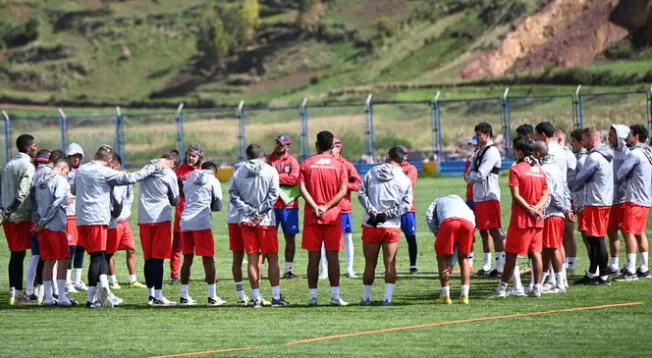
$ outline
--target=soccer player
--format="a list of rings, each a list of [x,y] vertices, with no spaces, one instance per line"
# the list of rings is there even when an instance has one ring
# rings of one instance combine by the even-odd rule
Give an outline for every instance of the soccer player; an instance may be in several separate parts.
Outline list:
[[[410,267],[409,269],[411,274],[417,274],[418,270],[416,265],[418,252],[418,248],[416,236],[416,204],[413,198],[410,210],[401,216],[401,228],[406,238],[408,245]],[[405,157],[401,165],[404,173],[410,180],[412,184],[412,195],[415,196],[415,187],[418,176],[418,172],[415,166],[411,164],[407,161],[408,150],[405,146],[401,146],[404,153],[405,153]]]
[[[322,242],[325,247],[328,264],[328,273],[331,289],[331,305],[338,306],[349,305],[340,298],[339,282],[340,278],[339,252],[343,247],[341,221],[339,203],[346,194],[348,180],[345,169],[340,162],[334,159],[330,153],[334,136],[330,131],[322,131],[317,134],[316,149],[318,154],[311,157],[302,164],[300,175],[300,189],[306,203],[304,211],[304,224],[302,248],[308,251],[308,265],[307,270],[309,293],[309,306],[316,306],[318,302],[317,293],[319,264]]]
[[[178,283],[180,275],[181,259],[183,248],[180,224],[181,217],[185,206],[185,197],[183,191],[183,185],[186,179],[189,178],[193,171],[200,169],[201,162],[204,154],[202,148],[199,144],[192,144],[187,147],[184,163],[175,170],[178,182],[178,191],[180,195],[179,202],[176,206],[175,211],[174,228],[172,246],[172,251],[170,259],[170,269],[171,279],[170,284],[174,285]]]
[[[619,241],[618,231],[622,229],[622,225],[624,219],[626,187],[622,186],[620,182],[614,181],[613,203],[609,217],[609,223],[607,233],[609,240],[610,252],[611,254],[608,269],[608,274],[619,274],[619,269],[620,241]],[[609,145],[613,151],[613,168],[614,178],[621,165],[624,161],[629,151],[626,141],[631,128],[621,124],[615,124],[611,126],[608,137]]]
[[[516,129],[517,136],[523,138],[534,140],[536,135],[534,127],[532,127],[532,125],[526,123],[526,124],[519,125]]]
[[[239,215],[234,205],[229,202],[227,209],[227,220],[229,240],[229,248],[232,253],[232,273],[237,296],[239,297],[238,305],[246,306],[249,302],[244,290],[243,279],[242,266],[244,258],[244,244],[240,230],[239,221]],[[242,163],[235,164],[234,173],[237,171],[241,164]],[[229,189],[233,184],[233,175],[230,180]]]
[[[38,150],[34,137],[28,134],[21,134],[16,141],[18,152],[15,157],[8,162],[2,170],[0,177],[1,183],[1,200],[0,212],[2,217],[3,227],[7,241],[10,254],[8,274],[10,290],[9,301],[10,305],[30,303],[29,298],[23,294],[23,264],[27,248],[31,249],[31,218],[33,202],[30,196],[30,190],[35,169],[32,160]]]
[[[648,241],[645,233],[647,225],[647,220],[652,202],[652,149],[646,144],[647,136],[647,130],[644,126],[636,124],[630,127],[630,131],[627,140],[630,150],[616,174],[616,182],[626,189],[624,198],[625,206],[621,231],[625,240],[627,255],[627,266],[615,280],[619,281],[630,281],[640,278],[650,278],[648,263]],[[635,271],[637,247],[640,252],[641,266]]]
[[[260,256],[264,257],[268,263],[268,276],[270,281],[272,293],[272,307],[286,306],[290,305],[282,296],[280,290],[280,269],[278,259],[278,238],[275,220],[275,212],[273,208],[278,199],[279,191],[279,176],[276,170],[265,162],[264,153],[260,146],[251,143],[246,149],[247,161],[241,165],[235,173],[229,191],[231,204],[238,214],[240,232],[248,258],[248,267],[249,279],[252,290],[252,307],[257,308],[263,307],[263,301],[260,294],[260,281],[261,273]]]
[[[451,304],[450,293],[450,278],[452,274],[449,263],[454,253],[454,248],[457,247],[460,267],[461,292],[457,303],[464,304],[469,304],[470,274],[471,265],[466,258],[470,255],[473,245],[475,226],[475,215],[469,207],[464,205],[462,199],[456,195],[449,195],[434,200],[427,209],[425,217],[429,228],[436,237],[435,249],[439,270],[439,275],[441,286],[441,296],[435,302],[439,304]]]
[[[572,221],[575,219],[570,206],[570,197],[568,197],[565,189],[563,179],[565,176],[560,170],[557,165],[553,163],[552,158],[548,152],[548,144],[543,141],[537,141],[534,146],[534,158],[538,160],[546,175],[550,202],[546,208],[544,213],[543,240],[542,244],[543,251],[542,258],[544,271],[551,265],[555,276],[555,285],[551,283],[549,287],[544,284],[541,292],[548,293],[566,293],[566,282],[563,267],[563,261],[560,249],[563,245],[563,235],[565,223],[565,217]]]
[[[31,302],[41,302],[40,296],[40,292],[43,284],[42,279],[43,265],[43,261],[40,257],[39,243],[37,234],[34,231],[31,236],[31,259],[28,266],[26,290],[26,294]],[[31,188],[30,190],[34,190],[38,174],[49,168],[48,165],[50,151],[46,149],[40,149],[37,153],[34,159],[35,173],[32,179]],[[33,211],[33,217],[36,217],[36,212],[37,208],[34,194],[32,191],[31,197],[34,201],[32,209]]]
[[[501,218],[500,199],[501,195],[498,179],[502,162],[500,153],[492,140],[493,132],[490,123],[482,122],[474,127],[479,149],[473,155],[471,169],[465,176],[466,183],[473,183],[474,202],[476,217],[476,224],[483,242],[483,268],[476,273],[477,277],[498,277],[502,272],[505,261],[504,244],[504,235],[501,224]],[[494,270],[491,270],[491,255],[495,245],[496,255]]]
[[[571,187],[574,191],[584,189],[585,199],[584,203],[583,224],[586,230],[586,235],[589,246],[589,256],[590,266],[586,276],[575,282],[579,284],[600,285],[609,285],[608,276],[608,254],[604,240],[607,230],[613,197],[614,186],[613,163],[614,154],[610,148],[602,143],[600,131],[596,128],[588,128],[583,130],[583,141],[589,152],[584,164],[576,175]]]
[[[372,287],[375,277],[375,272],[379,253],[382,247],[385,270],[385,293],[382,305],[391,306],[396,279],[396,255],[401,234],[400,229],[400,221],[402,216],[410,210],[413,198],[411,181],[403,172],[402,163],[405,159],[406,153],[401,145],[389,150],[385,163],[374,167],[366,173],[358,198],[365,212],[363,219],[362,230],[363,251],[365,258],[365,265],[363,279],[363,297],[360,305],[367,306],[371,305]]]
[[[574,273],[575,265],[574,264],[577,253],[577,247],[574,236],[574,230],[575,222],[566,218],[565,220],[563,240],[563,248],[566,259],[564,265],[566,274],[566,269],[571,270],[571,273]],[[565,172],[567,185],[568,185],[568,179],[572,172],[577,169],[577,158],[570,148],[568,148],[566,140],[566,134],[564,130],[560,128],[555,128],[553,136],[555,141],[563,148],[566,159],[566,163],[567,171]],[[572,198],[569,188],[568,196]],[[571,209],[573,209],[573,202],[571,199]],[[571,262],[573,262],[572,268],[569,268]]]
[[[543,209],[549,198],[547,180],[544,171],[535,159],[531,157],[533,153],[533,146],[531,140],[524,138],[516,138],[513,143],[512,154],[517,163],[510,169],[509,180],[509,186],[513,196],[511,218],[505,248],[507,254],[506,261],[499,286],[491,297],[503,298],[507,296],[507,289],[508,283],[514,271],[518,269],[516,265],[518,255],[527,255],[531,256],[534,282],[533,288],[528,295],[532,297],[541,297],[542,263],[541,254],[542,250],[543,220],[544,215]],[[515,282],[515,286],[521,286],[521,282]],[[520,276],[516,275],[515,279],[520,280]]]
[[[589,153],[584,146],[582,138],[582,129],[576,129],[571,132],[571,140],[570,142],[571,148],[576,158],[576,165],[575,169],[568,172],[568,181],[569,185],[575,181],[575,176],[583,166]],[[584,207],[584,189],[582,188],[578,190],[571,190],[571,196],[573,204],[575,208],[577,227],[577,229],[582,236],[583,241],[587,249],[587,255],[590,251],[586,240],[585,233],[586,229],[584,225],[583,217]],[[568,271],[574,273],[575,267],[576,269],[577,258],[569,253],[567,258],[568,264]]]
[[[216,276],[214,254],[215,243],[212,231],[212,211],[222,211],[222,190],[219,182],[216,177],[217,165],[211,161],[202,163],[201,170],[195,170],[185,182],[183,188],[186,199],[186,205],[182,214],[181,224],[184,260],[181,271],[181,290],[180,305],[193,305],[197,302],[188,294],[188,286],[190,278],[191,268],[195,254],[201,256],[205,274],[205,281],[208,286],[208,306],[219,306],[227,303],[216,294]]]
[[[107,238],[107,256],[109,259],[109,279],[112,289],[120,289],[115,272],[114,254],[118,251],[126,250],[126,261],[129,274],[129,288],[147,288],[142,283],[138,282],[136,270],[137,264],[135,241],[132,229],[129,222],[131,215],[134,198],[134,190],[133,185],[128,185],[124,186],[116,186],[112,188],[111,196],[112,204],[112,217],[108,227]],[[113,152],[113,157],[111,163],[111,168],[117,171],[121,171],[122,167],[122,159],[118,153]]]
[[[293,263],[296,249],[295,238],[299,231],[299,208],[298,193],[297,189],[300,169],[299,164],[295,157],[290,154],[290,150],[292,142],[291,138],[286,135],[280,135],[275,140],[276,145],[273,152],[267,156],[268,163],[276,169],[278,173],[281,190],[290,192],[294,191],[297,193],[290,196],[295,198],[286,204],[280,196],[274,206],[277,227],[281,224],[284,235],[285,243],[285,271],[283,277],[285,279],[299,278],[293,272]]]
[[[163,169],[144,179],[140,184],[139,197],[138,223],[145,262],[144,267],[145,278],[149,293],[148,304],[153,307],[174,306],[176,302],[168,300],[163,294],[164,260],[171,258],[172,244],[171,206],[177,206],[179,199],[179,188],[177,178],[174,171],[180,160],[178,150],[169,150],[161,155],[161,160],[165,160],[163,164]]]
[[[68,262],[67,271],[67,293],[75,293],[81,291],[85,292],[89,289],[82,279],[82,274],[84,261],[85,249],[84,245],[79,240],[79,235],[77,225],[75,197],[72,193],[70,197],[71,202],[67,209],[67,233],[69,249],[71,253],[71,258]],[[67,148],[66,153],[71,162],[71,169],[68,174],[67,179],[72,188],[74,185],[74,180],[76,173],[80,167],[84,157],[84,153],[82,147],[76,143],[70,143]]]
[[[151,163],[136,173],[127,173],[115,171],[109,167],[113,151],[108,145],[102,145],[95,154],[95,159],[80,167],[75,176],[75,180],[71,190],[76,197],[77,227],[79,231],[79,235],[91,260],[88,276],[89,283],[86,308],[112,308],[114,304],[111,298],[108,280],[108,266],[106,258],[107,228],[111,218],[110,197],[111,186],[133,184],[147,177],[156,171],[162,166],[169,165],[167,160]],[[97,300],[94,299],[97,293]]]
[[[43,302],[45,305],[76,306],[77,302],[66,295],[66,272],[62,269],[58,270],[56,280],[58,288],[58,300],[53,299],[53,271],[55,264],[62,268],[67,267],[67,261],[70,257],[66,229],[67,222],[66,213],[66,206],[69,205],[68,197],[70,193],[70,186],[66,179],[71,166],[69,159],[64,157],[54,161],[52,169],[43,172],[37,181],[34,194],[37,206],[36,214],[37,224],[34,229],[37,233],[42,256],[44,262],[43,269],[44,292],[45,298]]]

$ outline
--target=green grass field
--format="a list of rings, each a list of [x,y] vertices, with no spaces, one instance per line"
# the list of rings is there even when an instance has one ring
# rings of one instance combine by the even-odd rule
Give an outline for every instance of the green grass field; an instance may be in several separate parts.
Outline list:
[[[433,246],[433,236],[428,232],[422,216],[429,202],[437,196],[453,193],[464,195],[464,184],[460,178],[423,178],[416,183],[420,274],[409,275],[406,243],[401,242],[398,261],[399,277],[396,288],[393,307],[380,306],[384,287],[379,269],[374,291],[376,305],[372,307],[357,307],[362,291],[361,279],[341,279],[342,298],[354,305],[340,308],[328,307],[329,293],[327,281],[319,281],[320,307],[307,308],[307,281],[302,279],[281,282],[282,293],[293,306],[288,308],[267,308],[256,310],[232,305],[236,298],[230,271],[231,263],[224,212],[214,216],[218,278],[218,295],[230,302],[226,307],[151,308],[146,305],[147,291],[123,288],[115,293],[125,299],[125,304],[112,310],[65,309],[34,306],[24,307],[8,307],[6,271],[8,256],[5,240],[0,240],[0,266],[2,270],[2,289],[0,295],[1,356],[94,356],[137,357],[252,347],[259,350],[213,354],[217,356],[421,356],[617,356],[649,356],[652,344],[647,338],[652,327],[651,314],[652,280],[613,284],[609,287],[572,286],[566,295],[546,295],[539,299],[513,298],[494,300],[482,298],[496,288],[497,280],[471,280],[471,305],[437,306],[433,303],[439,292]],[[637,306],[562,313],[469,323],[336,339],[290,346],[285,344],[303,339],[389,328],[573,308],[621,303],[646,302]],[[205,302],[206,291],[200,262],[195,261],[190,294],[201,303]],[[364,264],[361,252],[359,223],[361,219],[359,204],[355,203],[356,272],[361,273]],[[506,228],[509,216],[509,194],[503,177],[503,222]],[[295,271],[305,278],[306,253],[298,249]],[[126,284],[127,275],[123,253],[119,253],[117,259],[119,281]],[[167,298],[178,300],[180,286],[164,286]],[[580,249],[578,274],[587,268],[585,251]],[[459,295],[459,280],[455,275],[451,288],[453,299]],[[263,281],[261,289],[264,296],[270,298],[269,282]],[[481,265],[481,246],[477,243],[475,266]],[[86,295],[74,294],[81,303]],[[143,261],[139,256],[139,271]],[[166,268],[166,281],[170,271]]]

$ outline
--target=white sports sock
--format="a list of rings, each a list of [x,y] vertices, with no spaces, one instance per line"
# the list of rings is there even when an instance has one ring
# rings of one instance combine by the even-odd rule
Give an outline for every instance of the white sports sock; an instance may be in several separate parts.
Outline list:
[[[614,258],[610,258],[609,267],[613,268],[618,269],[619,265],[619,258],[617,257],[612,257]]]
[[[252,297],[253,299],[257,299],[260,298],[260,289],[252,289]]]
[[[280,299],[280,287],[278,286],[272,286],[271,289],[273,299],[277,299],[276,300]]]
[[[150,297],[154,297],[155,295],[155,291],[154,287],[148,287],[148,293]]]
[[[649,271],[648,262],[648,252],[642,252],[640,253],[641,263],[640,270],[645,273]]]
[[[291,262],[285,262],[285,273],[290,272],[291,272],[293,267],[293,263]]]
[[[467,260],[470,268],[474,267],[473,266],[473,257],[474,259],[473,253],[472,253],[467,256]]]
[[[37,268],[39,260],[40,255],[32,255],[29,264],[27,273],[26,292],[28,295],[32,295],[34,292],[34,283],[37,271]]]
[[[395,286],[395,284],[390,283],[386,283],[385,286],[385,291],[384,300],[387,301],[392,302],[393,294]]]
[[[309,298],[317,298],[317,289],[309,289]]]
[[[185,285],[182,284],[181,287],[181,292],[180,296],[185,299],[188,299],[188,286],[187,284]]]
[[[208,287],[208,297],[213,299],[217,296],[216,293],[216,284],[209,284]]]
[[[565,288],[565,280],[563,271],[561,272],[555,273],[556,281],[556,287]]]
[[[551,265],[548,271],[548,276],[550,284],[554,286],[557,286],[557,281],[554,270],[552,269],[552,265]],[[543,280],[542,283],[544,282]]]
[[[517,264],[514,268],[513,277],[514,284],[514,288],[518,290],[522,288],[522,283],[520,273],[520,269],[518,265]]]
[[[588,270],[586,274],[589,278],[593,278],[599,276],[598,270],[596,270],[596,273],[592,273],[589,271]]]
[[[10,287],[10,297],[16,297],[16,291],[15,287]]]
[[[353,243],[352,234],[353,233],[347,233],[345,234],[344,235],[344,243],[345,259],[347,270],[348,273],[353,272],[354,247]]]
[[[59,290],[55,283],[56,278],[58,275],[58,265],[56,261],[53,268],[53,289],[54,295],[57,295],[58,297],[59,291]]]
[[[52,301],[53,299],[52,281],[44,281],[45,299],[48,301]]]
[[[495,268],[498,272],[502,272],[504,266],[505,260],[505,253],[503,252],[496,252],[495,264]]]
[[[158,300],[162,300],[163,298],[162,289],[155,289],[155,298]]]
[[[491,260],[492,254],[490,253],[483,253],[483,263],[482,270],[486,271],[490,271],[491,267]]]
[[[576,264],[576,257],[567,257],[567,269],[570,270],[575,270]]]
[[[363,285],[363,300],[371,300],[372,294],[372,285]]]
[[[246,298],[245,297],[244,289],[242,280],[241,282],[236,282],[235,284],[237,296],[242,299]]]
[[[117,276],[115,275],[111,275],[110,274],[109,279],[111,283],[112,284],[116,284],[117,282]]]
[[[502,280],[499,284],[498,289],[502,291],[506,290],[508,287],[508,282],[503,282]]]
[[[109,287],[108,278],[106,274],[100,274],[99,279],[99,283],[101,288],[107,287],[106,288],[108,289]]]
[[[95,301],[95,297],[96,287],[94,286],[90,286],[88,287],[87,296],[87,302],[93,303]]]
[[[636,263],[636,254],[634,253],[632,254],[627,254],[627,258],[626,269],[631,273],[635,273],[636,269],[635,267]]]
[[[66,300],[68,297],[65,290],[67,281],[64,279],[62,280],[57,280],[57,285],[59,293],[59,299],[65,298]]]
[[[542,273],[542,278],[541,283],[545,283],[548,278],[549,274],[549,272],[550,271],[546,270]]]
[[[74,271],[74,283],[75,285],[79,285],[82,281],[82,270],[84,269],[79,268],[75,268]]]
[[[468,297],[470,289],[470,285],[462,285],[460,286],[461,290],[461,296],[465,296]]]
[[[129,278],[129,283],[132,284],[136,282],[137,282],[137,275],[135,274],[131,275],[130,273]]]
[[[441,293],[442,297],[450,297],[450,287],[448,286],[442,286],[441,289]]]
[[[332,286],[331,289],[331,297],[334,299],[339,299],[340,297],[340,287],[338,286]]]
[[[67,269],[66,275],[66,279],[67,283],[72,283],[71,281],[72,269]]]
[[[535,291],[539,291],[540,293],[541,289],[541,284],[534,284],[533,288]]]

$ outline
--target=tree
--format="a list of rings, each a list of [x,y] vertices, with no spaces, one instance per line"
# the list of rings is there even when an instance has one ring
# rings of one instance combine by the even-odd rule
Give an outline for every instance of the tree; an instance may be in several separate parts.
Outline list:
[[[231,40],[228,34],[225,30],[224,24],[221,18],[218,15],[215,20],[214,29],[214,48],[217,60],[221,63],[219,64],[223,64],[229,53],[231,45]]]
[[[196,42],[196,48],[200,55],[200,66],[203,68],[212,68],[217,62],[218,58],[215,38],[216,28],[215,30],[216,21],[216,17],[215,13],[211,7],[206,6],[202,12],[198,22],[198,30]]]
[[[244,0],[243,6],[240,11],[239,27],[243,34],[244,34],[243,39],[244,40],[242,46],[247,46],[253,40],[258,23],[259,25],[260,7],[257,0]]]

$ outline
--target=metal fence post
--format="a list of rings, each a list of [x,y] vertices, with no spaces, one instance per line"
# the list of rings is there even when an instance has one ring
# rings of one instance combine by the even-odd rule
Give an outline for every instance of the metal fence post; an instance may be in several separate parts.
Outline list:
[[[648,143],[652,143],[652,87],[651,85],[649,92],[647,92],[647,118],[648,138]]]
[[[116,126],[115,141],[115,151],[119,154],[122,159],[122,166],[126,167],[125,148],[125,140],[124,123],[120,107],[116,105],[116,109],[117,115],[115,121]]]
[[[236,115],[238,116],[239,122],[238,140],[239,144],[239,156],[238,158],[240,162],[246,160],[246,147],[245,124],[245,119],[244,104],[246,103],[242,99],[236,109]]]
[[[576,128],[583,128],[583,102],[582,97],[580,93],[582,85],[580,84],[577,88],[575,93],[576,111]]]
[[[299,109],[300,110],[301,120],[300,148],[301,152],[301,162],[305,161],[310,155],[309,137],[308,120],[308,113],[307,104],[308,98],[304,97]]]
[[[375,162],[375,138],[374,119],[373,98],[372,94],[369,94],[365,103],[365,111],[367,114],[366,132],[368,139],[368,153],[370,156],[372,162]]]
[[[11,133],[10,135],[11,122],[10,118],[5,110],[2,111],[2,112],[4,116],[4,149],[5,165],[10,160],[11,154]]]
[[[184,144],[184,139],[185,135],[184,130],[184,119],[183,112],[184,104],[180,103],[177,110],[176,115],[176,119],[175,117],[177,128],[177,141],[178,149],[181,161],[185,161]]]
[[[60,113],[59,121],[60,127],[60,147],[63,151],[64,150],[66,149],[67,137],[67,119],[65,114],[61,108],[58,108],[58,112]]]
[[[432,139],[433,152],[436,157],[432,159],[438,162],[444,161],[443,154],[442,134],[441,125],[441,104],[438,100],[440,96],[440,92],[438,91],[433,99],[431,103],[431,117]]]
[[[501,120],[502,131],[504,143],[505,157],[511,159],[511,116],[510,101],[508,96],[509,92],[509,88],[506,88],[501,100],[500,112]]]

